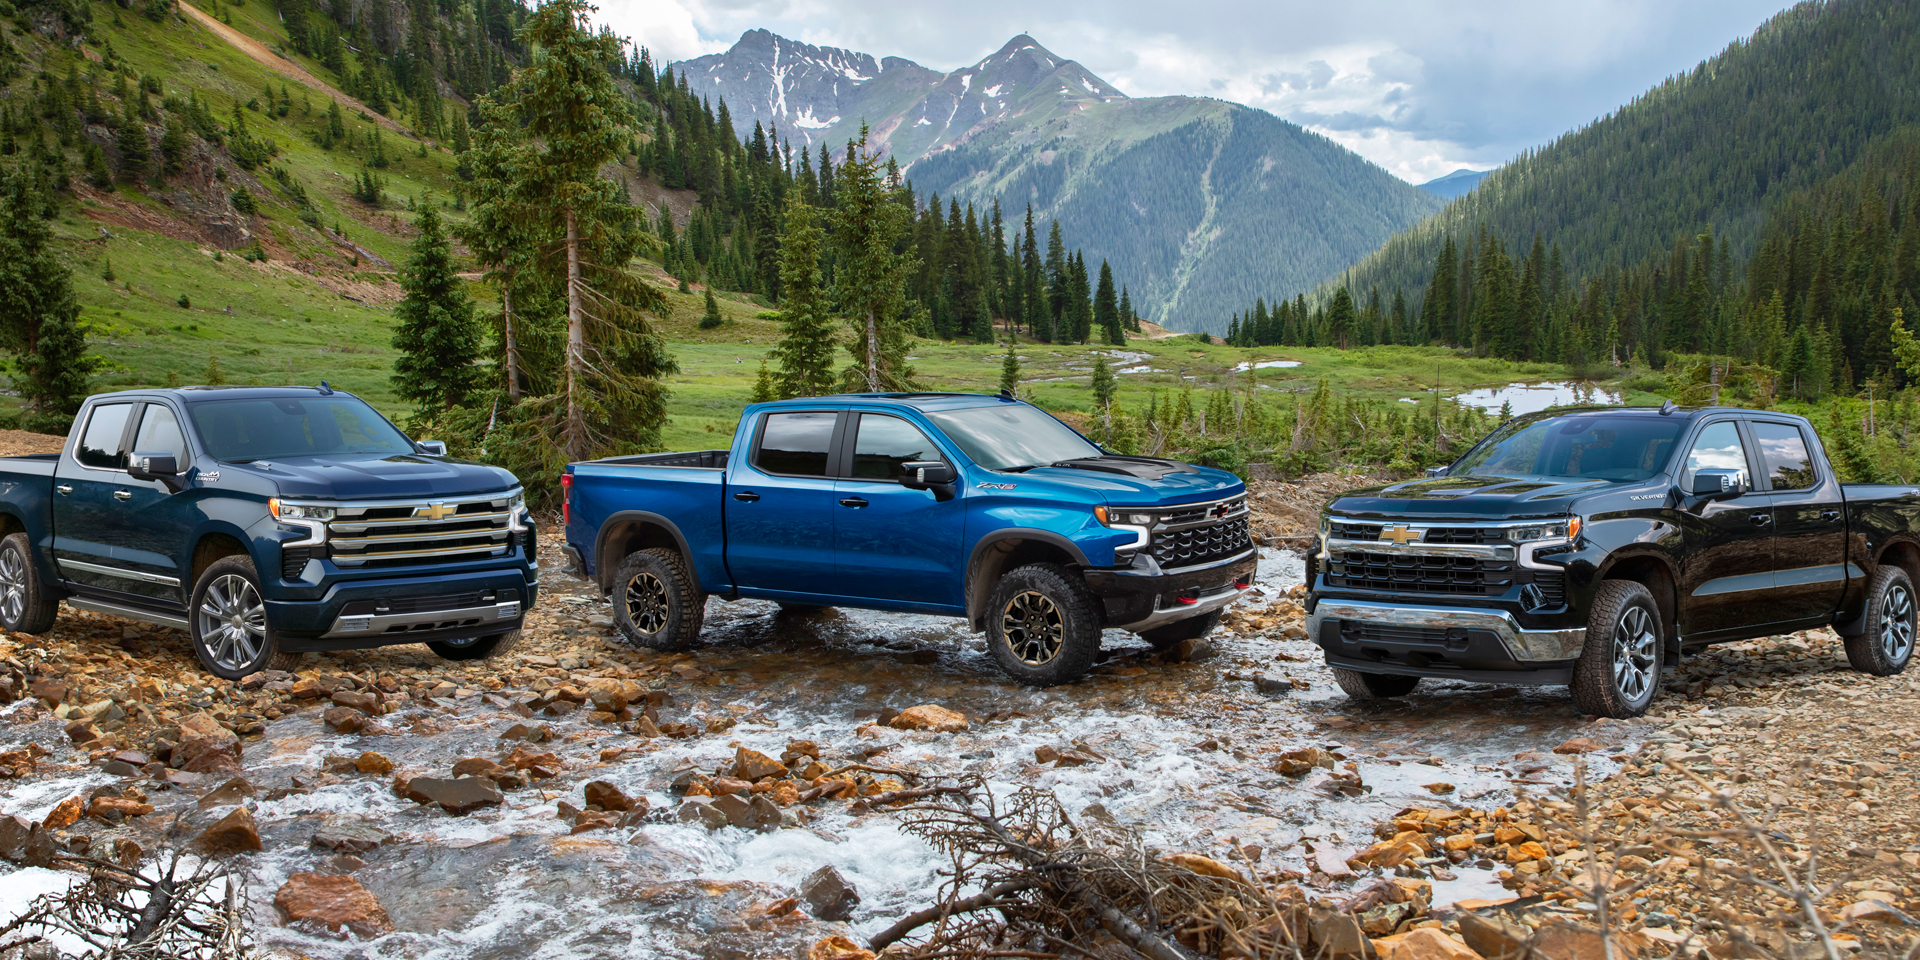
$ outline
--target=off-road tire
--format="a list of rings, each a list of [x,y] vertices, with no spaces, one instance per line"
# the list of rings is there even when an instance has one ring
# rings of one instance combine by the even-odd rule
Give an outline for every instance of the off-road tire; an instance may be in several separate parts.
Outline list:
[[[226,679],[236,680],[265,669],[289,671],[296,667],[301,654],[280,651],[276,630],[266,616],[261,582],[251,558],[243,554],[223,557],[210,563],[196,579],[190,598],[187,620],[190,646],[206,670]],[[231,625],[233,618],[215,614],[237,614],[242,624],[234,627],[234,633],[228,633],[219,621],[225,618]],[[208,631],[217,627],[223,632],[210,635]]]
[[[833,608],[826,606],[782,602],[778,604],[780,613],[792,616],[815,616]]]
[[[1207,614],[1192,617],[1162,626],[1139,632],[1138,636],[1151,645],[1154,650],[1163,651],[1187,640],[1200,638],[1218,625],[1222,617],[1222,611],[1215,611]]]
[[[1920,607],[1911,578],[1902,568],[1886,564],[1880,567],[1869,581],[1867,596],[1868,608],[1862,635],[1842,638],[1848,659],[1854,670],[1877,676],[1891,676],[1903,672],[1912,659],[1916,640],[1916,608]]]
[[[1393,699],[1410,694],[1420,682],[1420,677],[1385,674],[1368,673],[1334,666],[1331,671],[1336,682],[1350,699],[1365,701],[1373,701]]]
[[[1658,694],[1664,660],[1665,628],[1653,595],[1645,586],[1634,581],[1614,580],[1603,582],[1592,601],[1584,646],[1575,664],[1569,690],[1576,705],[1585,714],[1616,719],[1631,719],[1644,714]]]
[[[1095,601],[1080,578],[1057,564],[1041,563],[1019,567],[1004,574],[990,595],[986,615],[988,649],[995,662],[1013,679],[1032,686],[1051,686],[1072,681],[1084,675],[1096,662],[1100,649],[1102,628]],[[1014,627],[1011,641],[1008,628],[1010,621]]]
[[[27,533],[19,532],[0,539],[0,626],[9,631],[39,635],[50,629],[57,617],[58,601],[46,595],[32,560],[31,544]]]
[[[510,654],[522,638],[522,631],[515,630],[464,642],[452,641],[428,641],[427,646],[441,658],[451,661],[490,660],[503,658]]]
[[[706,596],[699,588],[681,555],[669,548],[648,548],[627,555],[616,568],[610,595],[615,626],[628,644],[664,651],[684,650],[696,641],[703,625]]]

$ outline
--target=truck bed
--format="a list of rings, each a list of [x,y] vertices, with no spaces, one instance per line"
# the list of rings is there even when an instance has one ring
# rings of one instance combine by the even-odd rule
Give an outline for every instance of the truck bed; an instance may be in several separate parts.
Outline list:
[[[615,466],[634,466],[671,467],[720,470],[726,467],[729,455],[729,450],[707,450],[690,452],[673,452],[605,458],[591,462],[597,464]]]

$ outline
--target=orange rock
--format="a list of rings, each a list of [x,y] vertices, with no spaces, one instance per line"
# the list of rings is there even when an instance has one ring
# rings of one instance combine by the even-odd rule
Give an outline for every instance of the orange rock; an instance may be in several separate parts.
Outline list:
[[[126,798],[98,797],[93,800],[88,810],[88,815],[96,819],[111,822],[112,815],[116,813],[123,817],[141,816],[152,812],[154,807],[150,804]]]
[[[1444,841],[1444,848],[1449,851],[1461,851],[1470,850],[1475,844],[1474,834],[1462,833],[1446,837]]]
[[[42,821],[42,825],[48,830],[63,829],[77,823],[86,812],[85,804],[80,796],[74,795],[62,801],[53,808]]]
[[[1247,881],[1241,873],[1225,863],[1201,855],[1189,853],[1177,853],[1162,857],[1162,862],[1181,868],[1201,876],[1228,880],[1240,885],[1247,885]]]
[[[741,747],[737,749],[734,770],[735,777],[751,782],[770,776],[785,776],[790,772],[786,765],[761,752]]]
[[[1462,941],[1438,929],[1430,928],[1419,928],[1402,935],[1375,940],[1374,944],[1381,960],[1482,960],[1481,955],[1470,948]]]
[[[1508,856],[1509,862],[1518,863],[1544,859],[1550,856],[1549,852],[1539,843],[1534,841],[1528,841],[1510,849]]]
[[[970,727],[965,714],[932,704],[926,704],[908,708],[890,721],[888,726],[903,730],[915,730],[945,733],[965,731]]]
[[[861,947],[844,937],[835,935],[819,940],[808,949],[807,960],[875,960],[875,954],[871,951]]]
[[[1578,754],[1599,751],[1603,746],[1593,739],[1585,737],[1577,737],[1564,742],[1552,749],[1555,754]]]
[[[775,803],[785,807],[799,802],[799,792],[790,780],[781,780],[774,785],[771,796]]]
[[[344,937],[348,932],[366,937],[376,936],[393,931],[392,922],[378,899],[351,876],[339,875],[324,876],[310,873],[294,873],[275,895],[275,906],[286,916],[288,924],[315,933]]]

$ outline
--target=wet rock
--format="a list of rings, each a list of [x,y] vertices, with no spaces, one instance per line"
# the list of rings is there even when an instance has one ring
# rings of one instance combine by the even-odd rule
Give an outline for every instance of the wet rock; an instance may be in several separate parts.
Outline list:
[[[419,804],[437,803],[451,814],[462,814],[480,808],[500,805],[505,800],[497,784],[485,777],[466,776],[449,779],[428,777],[415,777],[408,782],[406,797]]]
[[[1382,960],[1482,960],[1479,955],[1460,940],[1438,929],[1420,927],[1404,935],[1375,942]]]
[[[238,804],[245,799],[257,796],[257,790],[251,782],[241,777],[235,777],[199,798],[196,805],[201,809],[209,809],[214,807]]]
[[[618,713],[628,707],[629,699],[622,684],[614,681],[597,681],[588,685],[584,693],[586,700],[592,703],[597,710],[610,713]]]
[[[895,729],[944,733],[960,732],[968,729],[968,719],[965,714],[932,704],[925,704],[908,708],[889,720],[887,725]]]
[[[209,856],[222,856],[263,849],[255,821],[250,812],[244,806],[236,808],[196,837],[190,846],[194,852]]]
[[[1246,885],[1247,881],[1241,873],[1225,863],[1202,855],[1189,853],[1177,853],[1161,857],[1163,862],[1201,876],[1227,880],[1240,885]]]
[[[1508,960],[1522,956],[1526,950],[1532,931],[1505,920],[1463,911],[1458,917],[1459,936],[1468,947],[1487,960]]]
[[[85,801],[77,794],[59,802],[42,820],[42,826],[50,830],[64,829],[78,822],[85,813]]]
[[[729,824],[742,829],[766,831],[777,828],[782,823],[779,807],[769,798],[763,795],[753,795],[750,799],[737,793],[723,796],[715,797],[712,802],[714,808],[725,815]]]
[[[733,771],[735,777],[751,782],[767,777],[785,777],[789,772],[789,768],[784,764],[763,753],[742,747],[737,749]]]
[[[812,760],[818,760],[820,756],[820,749],[817,743],[811,740],[795,740],[790,742],[783,752],[782,762],[791,767],[797,759],[806,758]]]
[[[102,772],[112,776],[127,777],[134,777],[142,775],[142,771],[140,767],[116,760],[111,760],[102,766]]]
[[[1597,927],[1566,921],[1545,923],[1535,931],[1532,942],[1533,955],[1556,958],[1554,960],[1631,960],[1641,954],[1639,938],[1632,936],[1616,936],[1612,938],[1613,952],[1609,953],[1606,939]]]
[[[531,725],[523,723],[515,723],[500,734],[499,739],[504,740],[516,740],[539,743],[547,741],[550,736],[549,728],[543,725]]]
[[[335,706],[327,709],[323,715],[323,724],[338,733],[350,734],[360,730],[366,722],[367,715],[351,707]]]
[[[585,802],[590,806],[597,806],[606,811],[626,812],[634,808],[635,801],[614,785],[605,781],[591,781],[584,786]]]
[[[346,690],[338,690],[331,695],[331,701],[339,706],[357,710],[370,716],[380,714],[379,697],[375,694]]]
[[[1371,940],[1365,933],[1357,919],[1350,915],[1335,912],[1328,908],[1317,908],[1309,915],[1309,926],[1318,957],[1328,960],[1377,960],[1378,955]]]
[[[800,899],[806,903],[809,913],[820,920],[843,921],[850,918],[853,910],[860,902],[860,898],[854,886],[846,881],[832,865],[823,865],[804,879],[800,886]]]
[[[555,776],[563,769],[564,764],[557,755],[551,752],[534,753],[522,747],[518,747],[501,761],[501,766],[524,772],[534,779],[543,779]]]
[[[653,718],[644,715],[630,725],[630,732],[638,736],[649,738],[656,738],[664,735],[662,730],[656,723]]]
[[[682,802],[675,812],[676,821],[687,823],[699,823],[711,830],[729,826],[729,819],[726,813],[717,807],[710,797],[690,797]]]
[[[376,936],[393,931],[391,919],[376,897],[350,876],[294,873],[276,894],[274,902],[285,918],[288,925],[311,933],[342,937],[349,933],[365,937]]]
[[[1293,689],[1291,681],[1283,678],[1277,678],[1265,675],[1255,676],[1252,681],[1256,691],[1264,695],[1283,695],[1290,694]]]
[[[180,739],[171,752],[170,762],[173,767],[195,773],[239,773],[241,750],[238,737],[208,714],[201,711],[179,720]]]
[[[1196,638],[1182,641],[1160,653],[1160,659],[1169,662],[1199,662],[1211,659],[1217,655],[1217,649],[1209,640]]]
[[[1552,751],[1556,754],[1580,754],[1598,751],[1602,749],[1602,745],[1591,738],[1583,737],[1577,737],[1568,740],[1554,747]]]
[[[51,832],[41,824],[30,822],[20,816],[0,816],[0,858],[22,866],[49,867],[57,849],[56,842]]]
[[[65,732],[71,742],[77,745],[86,744],[98,739],[100,735],[98,731],[92,724],[85,721],[75,721],[66,725]]]
[[[841,936],[835,935],[821,939],[809,947],[806,956],[806,960],[875,960],[876,954]]]
[[[1274,763],[1274,769],[1281,774],[1291,776],[1303,776],[1317,767],[1331,770],[1335,768],[1334,758],[1327,750],[1315,747],[1281,753]]]
[[[152,812],[154,808],[151,804],[128,798],[114,797],[98,797],[91,802],[88,808],[88,816],[109,823],[119,823],[128,817],[143,816]]]
[[[714,796],[733,795],[744,795],[751,792],[752,782],[734,777],[717,777],[708,786],[709,793]]]
[[[68,686],[63,682],[53,679],[42,679],[32,683],[28,688],[29,695],[41,700],[49,707],[57,707],[65,700],[68,694]]]
[[[153,761],[147,753],[135,750],[122,750],[114,753],[111,757],[110,762],[124,763],[136,768],[143,768]]]
[[[389,759],[376,752],[368,751],[361,754],[355,761],[355,768],[361,773],[383,776],[392,772],[394,765]]]
[[[315,831],[310,846],[338,853],[365,854],[392,840],[392,835],[372,824],[362,821],[346,821],[326,824]]]

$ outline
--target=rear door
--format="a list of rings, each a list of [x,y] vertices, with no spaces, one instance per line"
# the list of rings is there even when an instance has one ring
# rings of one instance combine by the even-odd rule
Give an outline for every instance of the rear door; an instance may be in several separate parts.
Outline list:
[[[834,534],[835,564],[842,594],[864,598],[956,608],[962,604],[964,499],[956,496],[941,503],[933,491],[902,487],[903,464],[915,461],[954,461],[921,427],[901,417],[883,413],[848,412],[851,450],[844,477],[835,484]]]
[[[1697,431],[1687,453],[1679,480],[1683,496],[1679,513],[1683,540],[1680,593],[1684,611],[1682,629],[1687,638],[1727,631],[1734,631],[1773,619],[1766,604],[1773,586],[1772,509],[1768,493],[1753,490],[1754,463],[1739,424],[1731,418],[1710,422]],[[1740,469],[1748,492],[1732,499],[1714,500],[1688,495],[1697,469]]]
[[[833,556],[834,462],[844,418],[841,409],[777,410],[761,414],[745,462],[730,466],[724,510],[727,535],[727,564],[738,589],[764,595],[796,597],[837,593]]]
[[[126,475],[127,451],[125,444],[141,404],[137,402],[98,403],[88,410],[85,423],[75,425],[76,438],[56,468],[52,505],[53,553],[63,578],[78,585],[124,593],[138,593],[143,581],[140,575],[124,569],[114,553],[128,545],[135,515],[131,507],[133,481]]]
[[[1762,481],[1767,487],[1773,516],[1774,588],[1767,600],[1770,621],[1786,621],[1827,618],[1837,609],[1845,589],[1847,575],[1844,500],[1839,482],[1824,465],[1824,456],[1816,456],[1817,447],[1801,426],[1792,422],[1755,419],[1749,423]]]
[[[132,496],[123,504],[132,521],[114,549],[115,564],[141,576],[128,587],[133,592],[170,605],[184,606],[193,584],[184,581],[190,572],[188,560],[189,540],[196,524],[195,493],[191,486],[175,494],[162,482],[128,479],[124,487]],[[192,458],[177,414],[165,403],[147,402],[137,416],[127,454],[171,452],[183,474],[190,469]]]

